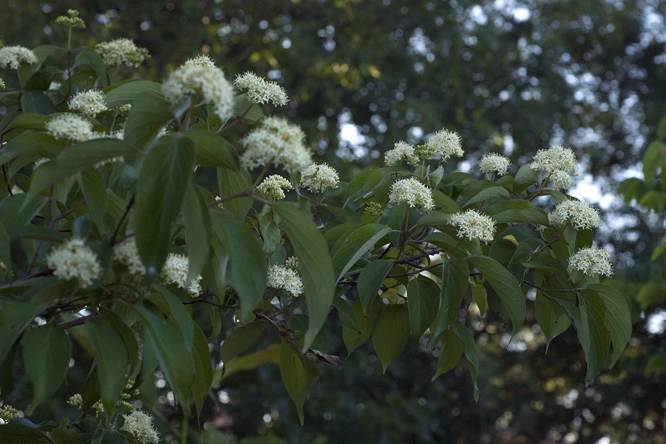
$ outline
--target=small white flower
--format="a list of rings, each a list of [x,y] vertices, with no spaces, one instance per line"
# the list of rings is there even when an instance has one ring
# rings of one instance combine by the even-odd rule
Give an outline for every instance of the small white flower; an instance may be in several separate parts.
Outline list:
[[[82,142],[94,138],[94,134],[92,124],[86,119],[75,114],[61,114],[47,121],[45,126],[47,133],[57,139],[63,138],[71,140],[75,142]]]
[[[18,45],[11,46],[6,46],[0,49],[0,68],[5,68],[8,66],[12,69],[18,69],[21,65],[28,64],[34,64],[38,60],[32,50]]]
[[[286,267],[293,270],[298,271],[300,266],[298,258],[294,256],[291,256],[285,260],[285,267]]]
[[[275,166],[282,165],[289,170],[301,170],[312,164],[312,154],[305,144],[305,134],[299,126],[289,123],[286,119],[277,117],[266,117],[261,122],[261,127],[255,129],[241,139],[241,143],[246,149],[241,158],[243,165],[251,169],[272,164]]]
[[[495,227],[495,223],[492,218],[473,209],[451,215],[448,224],[458,228],[457,237],[466,237],[471,240],[478,239],[487,243],[492,241],[494,237]]]
[[[68,102],[68,106],[70,110],[80,112],[88,116],[93,117],[98,113],[108,110],[104,93],[97,90],[87,90],[72,96]]]
[[[591,207],[587,203],[571,199],[567,199],[557,205],[554,211],[548,215],[550,223],[555,224],[564,225],[570,223],[574,226],[576,230],[582,230],[594,228],[599,226],[601,221],[598,210]]]
[[[145,268],[140,258],[135,239],[136,238],[132,237],[119,244],[115,245],[112,249],[112,260],[126,266],[131,275],[145,275]]]
[[[196,65],[200,66],[216,68],[216,65],[214,61],[207,55],[201,55],[194,58],[190,59],[185,62],[185,65]]]
[[[125,421],[120,430],[126,431],[133,435],[134,439],[139,441],[144,444],[157,444],[160,438],[158,433],[153,426],[152,421],[152,417],[148,415],[140,410],[135,410],[129,415],[122,415]]]
[[[93,281],[98,278],[102,271],[97,255],[79,238],[71,238],[60,246],[53,248],[46,258],[46,265],[53,270],[53,274],[60,279],[67,280],[74,278],[78,280],[80,286],[84,288],[92,285]]]
[[[434,150],[435,154],[441,156],[442,160],[447,160],[449,157],[454,156],[462,157],[464,153],[461,146],[460,136],[455,132],[448,131],[443,129],[435,133],[428,142],[429,147]]]
[[[122,38],[99,44],[95,46],[95,50],[102,56],[104,62],[107,66],[111,66],[123,64],[127,66],[136,68],[148,58],[150,58],[147,49],[137,47],[132,40]]]
[[[199,274],[190,282],[186,282],[187,275],[189,267],[189,258],[183,255],[171,253],[170,252],[162,269],[161,276],[162,283],[166,285],[173,284],[188,291],[191,296],[194,297],[198,296],[201,290],[200,282],[202,278]]]
[[[573,185],[573,179],[571,175],[563,170],[554,170],[550,175],[550,181],[552,182],[554,189],[559,190],[565,190],[569,188]]]
[[[610,277],[613,273],[613,268],[609,261],[610,255],[607,251],[601,249],[591,248],[584,248],[579,250],[576,254],[570,257],[569,264],[570,268],[581,272],[586,275],[591,275],[600,274]]]
[[[285,106],[288,102],[288,98],[284,89],[275,82],[267,81],[263,78],[258,76],[251,72],[247,72],[235,78],[234,85],[241,90],[247,90],[247,98],[249,102],[264,104],[270,101],[276,106]]]
[[[573,183],[572,175],[577,175],[579,170],[575,154],[570,148],[565,148],[559,145],[555,145],[547,150],[539,150],[530,166],[533,170],[542,170],[548,173],[555,189],[563,190],[569,188]]]
[[[234,99],[233,88],[226,79],[222,70],[212,65],[192,62],[181,66],[170,74],[162,87],[162,91],[166,100],[173,103],[186,95],[194,95],[201,93],[203,103],[214,107],[216,115],[225,123],[233,114],[233,103]]]
[[[419,160],[416,155],[415,150],[413,146],[404,141],[400,141],[395,143],[393,149],[386,152],[385,155],[385,165],[389,166],[402,161],[402,160],[406,160],[410,164],[414,166],[418,166]]]
[[[287,190],[291,190],[293,187],[291,183],[285,178],[279,175],[271,175],[262,181],[262,182],[256,189],[259,194],[278,200],[284,199],[286,196],[283,189]]]
[[[413,178],[403,179],[396,182],[392,185],[390,190],[389,199],[392,202],[402,202],[406,203],[411,207],[419,207],[428,212],[434,208],[434,202],[432,198],[432,193],[430,189],[416,179],[412,177]]]
[[[316,164],[316,163],[307,167],[301,174],[301,179],[300,186],[304,187],[312,192],[319,193],[323,192],[327,188],[333,188],[337,187],[339,180],[339,175],[335,169],[326,164]]]
[[[267,287],[278,289],[283,289],[293,296],[297,297],[303,294],[303,284],[299,275],[298,272],[293,269],[278,265],[273,265],[268,269],[267,283]]]
[[[499,176],[506,175],[511,164],[508,158],[500,154],[490,153],[483,156],[479,163],[479,167],[483,173],[490,173],[497,172]]]

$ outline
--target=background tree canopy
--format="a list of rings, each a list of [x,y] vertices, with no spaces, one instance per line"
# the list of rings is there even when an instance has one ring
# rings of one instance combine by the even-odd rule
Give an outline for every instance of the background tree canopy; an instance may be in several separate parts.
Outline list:
[[[657,139],[657,124],[664,113],[666,54],[664,47],[666,4],[657,0],[579,2],[571,1],[479,2],[315,1],[267,2],[255,1],[103,2],[34,3],[6,1],[0,45],[29,45],[63,42],[63,31],[52,24],[68,8],[80,9],[89,29],[73,37],[88,45],[123,36],[148,49],[153,59],[139,69],[142,75],[159,82],[186,59],[201,53],[209,54],[229,74],[250,70],[279,82],[293,98],[285,115],[301,126],[324,159],[349,179],[368,166],[381,164],[385,152],[401,139],[420,144],[425,136],[444,127],[460,132],[469,166],[487,152],[501,152],[520,165],[530,160],[536,152],[557,142],[574,148],[587,173],[607,178],[599,183],[603,191],[611,191],[638,166],[648,143]],[[345,363],[345,371],[320,380],[305,406],[306,426],[301,428],[273,365],[238,373],[223,381],[210,408],[218,429],[243,437],[272,432],[289,438],[289,442],[313,442],[318,436],[331,442],[440,442],[445,440],[503,442],[666,442],[660,433],[664,422],[659,387],[663,384],[664,328],[650,328],[645,319],[663,303],[657,296],[656,304],[630,299],[636,325],[631,344],[615,368],[586,387],[584,360],[573,330],[554,340],[546,356],[533,313],[528,313],[526,325],[512,342],[491,321],[474,326],[481,353],[479,379],[482,396],[475,406],[467,369],[459,367],[430,384],[437,360],[418,351],[416,342],[388,371],[390,378],[380,377],[371,346]],[[622,226],[607,224],[597,241],[613,245],[618,263],[637,266],[622,272],[614,285],[629,295],[638,293],[641,283],[662,272],[662,265],[649,262],[652,250],[662,236],[663,218],[636,208],[609,206],[606,212]],[[329,334],[331,354],[346,355],[344,345]],[[166,396],[157,388],[145,397]],[[168,424],[170,412],[166,406],[164,422]]]

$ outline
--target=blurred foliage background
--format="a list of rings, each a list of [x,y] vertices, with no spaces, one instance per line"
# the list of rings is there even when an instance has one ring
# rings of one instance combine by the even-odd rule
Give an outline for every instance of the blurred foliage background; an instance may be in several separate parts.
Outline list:
[[[306,402],[306,426],[301,428],[274,364],[235,374],[221,381],[207,406],[208,422],[201,442],[219,442],[256,436],[277,435],[291,443],[332,442],[424,443],[428,442],[533,443],[666,443],[666,397],[663,392],[666,365],[664,261],[651,262],[650,255],[663,236],[664,215],[623,203],[614,193],[620,180],[641,175],[641,159],[647,144],[656,138],[658,120],[666,113],[666,1],[652,0],[543,1],[539,0],[451,1],[342,0],[240,1],[183,0],[169,3],[137,0],[51,2],[3,0],[0,45],[65,44],[66,35],[52,23],[69,8],[79,9],[88,26],[85,45],[125,37],[148,49],[153,58],[140,68],[142,76],[158,81],[191,56],[208,53],[231,77],[248,70],[281,83],[293,100],[284,114],[303,127],[314,150],[348,178],[368,165],[382,163],[382,154],[400,140],[416,143],[443,127],[460,132],[467,156],[460,168],[470,170],[485,152],[501,152],[518,164],[527,163],[537,151],[559,142],[575,149],[583,170],[573,195],[594,200],[606,218],[595,241],[613,251],[618,273],[613,282],[627,297],[635,320],[634,338],[615,369],[584,386],[584,358],[572,330],[554,340],[546,356],[542,336],[529,322],[511,343],[494,318],[475,326],[478,344],[483,344],[479,404],[472,401],[472,386],[465,368],[458,368],[432,383],[437,352],[414,343],[383,377],[370,344],[344,361],[345,371],[327,370]],[[159,376],[142,390],[145,401],[156,400],[165,407],[157,413],[165,433],[180,420]],[[347,357],[343,344],[334,342],[341,326],[330,320],[329,352]],[[662,288],[651,301],[640,300],[640,287],[648,281]],[[70,412],[55,402],[36,413],[48,419]]]

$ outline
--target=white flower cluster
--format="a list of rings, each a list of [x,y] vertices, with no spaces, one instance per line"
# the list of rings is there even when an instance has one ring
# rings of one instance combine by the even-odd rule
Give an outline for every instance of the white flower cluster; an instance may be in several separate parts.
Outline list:
[[[284,199],[286,196],[283,189],[287,190],[291,190],[293,187],[290,181],[283,177],[279,175],[271,175],[262,181],[262,182],[256,189],[258,193],[264,196],[272,198],[278,200]]]
[[[212,64],[194,61],[186,63],[170,73],[162,88],[165,99],[172,103],[178,101],[182,96],[201,93],[203,103],[214,107],[216,115],[225,123],[233,114],[233,105],[234,99],[233,88],[224,76],[223,71]]]
[[[234,84],[239,90],[247,90],[247,98],[249,102],[264,104],[270,101],[276,106],[283,106],[287,104],[289,100],[285,90],[275,82],[267,81],[263,78],[258,76],[251,72],[247,72],[236,77]]]
[[[446,130],[443,129],[435,133],[428,141],[428,146],[434,151],[435,155],[441,156],[442,160],[447,160],[449,157],[454,155],[460,157],[464,155],[461,145],[461,140],[458,133]]]
[[[98,90],[87,90],[72,96],[68,102],[69,109],[73,111],[77,111],[94,118],[96,114],[108,110],[104,93]]]
[[[124,424],[120,430],[128,432],[133,435],[134,439],[144,444],[157,444],[160,438],[159,434],[153,426],[152,421],[152,417],[148,415],[140,410],[134,410],[130,415],[122,415],[124,419]]]
[[[547,150],[539,150],[535,156],[533,161],[530,165],[531,168],[537,170],[543,170],[549,173],[550,178],[556,190],[564,190],[573,186],[573,180],[571,176],[578,174],[578,166],[575,154],[570,148],[565,148],[559,145],[555,145]]]
[[[569,267],[575,270],[580,271],[584,274],[587,275],[601,274],[610,277],[613,273],[613,268],[609,261],[610,255],[607,251],[590,247],[581,249],[574,255],[570,257],[569,263]]]
[[[171,253],[169,254],[161,272],[161,277],[162,283],[166,285],[173,284],[181,288],[186,289],[191,296],[194,297],[198,296],[202,290],[200,284],[202,277],[198,274],[190,283],[186,282],[187,275],[189,267],[189,258],[183,255]]]
[[[415,150],[413,146],[404,141],[400,141],[395,143],[393,149],[386,152],[385,155],[385,165],[389,166],[401,161],[406,160],[410,165],[417,166],[419,162],[419,159],[416,155]]]
[[[502,155],[494,153],[490,153],[483,156],[479,163],[479,167],[482,172],[486,174],[496,172],[500,176],[508,174],[508,169],[511,165],[510,160],[506,157]]]
[[[131,275],[145,275],[145,267],[140,258],[135,238],[132,237],[119,244],[115,245],[112,250],[112,260],[126,266]]]
[[[313,163],[304,170],[301,174],[300,186],[305,188],[312,192],[319,193],[323,192],[328,187],[333,188],[337,187],[339,180],[339,175],[335,169],[326,164],[319,164]]]
[[[33,51],[25,47],[15,45],[11,46],[6,46],[0,49],[0,68],[5,68],[8,66],[12,69],[18,69],[21,65],[28,64],[33,64],[37,62],[37,58],[33,52]]]
[[[298,258],[294,256],[291,256],[285,260],[285,267],[297,271],[299,270],[300,264]]]
[[[458,228],[457,237],[466,237],[471,240],[475,238],[488,243],[493,240],[496,227],[492,218],[473,209],[451,215],[448,224]]]
[[[216,66],[215,62],[207,55],[201,55],[194,58],[190,59],[185,62],[185,65],[194,65],[207,67],[211,67],[215,68]]]
[[[268,287],[278,289],[283,289],[293,296],[297,297],[303,294],[303,284],[298,272],[291,268],[285,266],[273,265],[268,269],[267,284]]]
[[[599,212],[586,203],[581,201],[571,199],[567,199],[557,205],[554,211],[548,215],[549,223],[563,225],[570,223],[574,226],[576,230],[584,230],[594,228],[599,226],[601,222]]]
[[[108,66],[120,65],[123,64],[127,66],[136,68],[149,57],[147,49],[137,47],[131,39],[121,38],[107,42],[101,43],[95,46],[95,50],[102,56],[104,63]]]
[[[61,114],[47,121],[45,126],[47,133],[57,139],[63,138],[71,140],[75,142],[81,142],[89,140],[95,137],[92,125],[89,121],[82,117],[75,114]]]
[[[53,248],[46,258],[46,265],[53,270],[53,274],[60,279],[67,280],[74,278],[78,280],[80,286],[85,288],[91,285],[96,278],[98,278],[102,270],[97,256],[90,248],[86,246],[83,240],[79,238],[71,238],[60,246]]]
[[[253,130],[241,140],[241,144],[247,149],[241,157],[243,165],[251,169],[260,166],[266,166],[272,164],[276,166],[282,165],[289,170],[301,170],[312,164],[312,155],[310,151],[305,145],[305,134],[299,126],[289,123],[286,119],[278,117],[265,117],[261,123],[261,127]]]
[[[389,199],[392,202],[402,202],[406,203],[411,207],[420,207],[425,211],[431,211],[434,207],[434,203],[431,190],[416,179],[412,177],[413,178],[403,179],[396,182],[392,185],[390,190]]]

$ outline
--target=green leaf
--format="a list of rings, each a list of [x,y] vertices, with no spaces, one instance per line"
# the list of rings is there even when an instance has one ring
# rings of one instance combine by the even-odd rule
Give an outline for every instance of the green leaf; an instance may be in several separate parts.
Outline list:
[[[272,345],[260,351],[243,356],[233,358],[224,366],[224,375],[219,369],[213,379],[213,385],[222,378],[226,378],[239,371],[250,370],[262,365],[269,363],[277,363],[279,360],[279,355],[281,347],[279,344],[272,344]]]
[[[98,375],[100,396],[106,412],[112,415],[115,409],[115,405],[127,381],[129,358],[123,339],[110,324],[103,320],[88,318],[85,323],[88,336],[95,352],[96,368]]]
[[[458,317],[462,301],[468,285],[469,275],[469,271],[468,266],[464,258],[454,257],[444,261],[442,275],[442,281],[440,301],[436,319],[432,328],[430,343],[433,343],[443,332],[449,328]]]
[[[0,444],[37,444],[48,443],[50,440],[47,435],[38,429],[21,424],[15,424],[12,423],[8,424],[2,425],[2,432],[0,435]]]
[[[535,303],[535,314],[540,327],[546,338],[546,354],[548,351],[551,340],[567,330],[571,323],[570,319],[559,305],[552,302],[543,295],[541,291],[537,291]]]
[[[475,402],[478,402],[479,392],[477,381],[477,376],[479,364],[478,352],[474,338],[465,325],[460,320],[456,320],[452,325],[454,334],[464,343],[464,352],[468,362],[470,372],[474,385],[474,398]]]
[[[531,168],[530,164],[523,164],[519,169],[514,179],[514,190],[516,193],[520,193],[538,182],[538,176],[537,171]]]
[[[364,267],[359,276],[357,282],[357,289],[362,308],[364,314],[367,314],[370,304],[377,296],[382,284],[392,267],[394,262],[390,260],[374,260]]]
[[[79,439],[79,432],[77,428],[70,426],[70,419],[66,416],[60,423],[57,427],[53,428],[50,433],[51,434],[51,438],[55,444],[76,444]]]
[[[204,402],[212,385],[213,370],[210,353],[207,341],[205,336],[197,324],[194,322],[194,340],[193,355],[196,375],[192,389],[194,401],[197,411],[197,415],[200,417]]]
[[[220,197],[225,197],[241,193],[246,189],[246,184],[251,184],[251,178],[247,172],[248,171],[238,172],[223,168],[217,168],[217,175]],[[252,198],[246,197],[238,197],[227,201],[223,203],[223,207],[239,218],[244,218],[251,207],[253,202]]]
[[[132,103],[132,107],[128,115],[124,129],[124,140],[135,145],[141,149],[146,148],[147,144],[155,139],[163,128],[170,122],[173,117],[167,102],[150,94],[143,94],[136,98]]]
[[[335,293],[336,280],[334,280],[333,267],[325,240],[314,224],[310,215],[288,203],[274,203],[272,207],[280,217],[282,225],[299,260],[300,268],[304,284],[306,301],[309,313],[309,326],[304,338],[304,352],[309,347],[321,328],[329,312]]]
[[[139,359],[139,347],[134,334],[128,325],[123,321],[119,315],[108,309],[100,307],[100,315],[115,331],[122,339],[129,359],[129,365],[128,378],[134,373],[136,368],[141,362]],[[75,332],[77,329],[70,329],[70,332]]]
[[[39,315],[46,306],[41,305],[22,303],[11,303],[3,301],[0,313],[0,338],[3,338],[0,342],[0,362],[4,362],[13,345],[35,317]]]
[[[194,140],[197,145],[197,164],[204,166],[208,165],[210,166],[221,167],[235,171],[240,171],[240,162],[237,153],[233,147],[224,137],[208,131],[202,130],[191,130],[185,132],[185,136]]]
[[[460,208],[452,198],[438,190],[434,189],[430,192],[432,192],[433,201],[435,202],[435,207],[440,208],[443,213],[448,214],[454,214],[460,212]]]
[[[603,301],[606,307],[605,317],[604,319],[606,327],[610,332],[613,349],[613,354],[610,362],[609,367],[613,367],[624,350],[631,336],[632,329],[631,314],[626,299],[614,288],[606,285],[598,284],[587,285],[586,290],[596,291]]]
[[[590,380],[603,369],[608,357],[611,340],[611,336],[606,326],[605,318],[606,308],[602,299],[595,291],[584,289],[579,299],[580,303],[580,325],[577,325],[577,333],[585,354],[585,358],[587,363],[586,380]]]
[[[212,231],[212,224],[209,209],[202,190],[198,185],[191,183],[187,190],[187,194],[183,204],[183,219],[186,231],[187,247],[189,266],[186,282],[190,282],[200,273],[209,257],[211,248],[210,243],[209,236]]]
[[[657,282],[648,282],[642,285],[636,297],[637,302],[640,304],[640,309],[645,310],[652,309],[666,301],[666,287],[663,283]]]
[[[523,223],[543,225],[549,225],[548,216],[543,210],[532,203],[525,200],[512,200],[514,201],[501,202],[490,206],[484,210],[485,214],[491,217],[497,223]]]
[[[654,178],[658,169],[666,166],[666,142],[654,141],[648,147],[643,158],[643,166],[644,182],[651,182]]]
[[[86,64],[90,65],[97,75],[104,88],[109,85],[110,81],[106,66],[101,56],[95,50],[90,47],[81,47],[78,54],[75,59],[75,66]]]
[[[220,348],[220,359],[225,366],[229,361],[245,351],[253,344],[257,341],[265,329],[266,323],[262,321],[256,321],[245,325],[237,327],[223,342]]]
[[[17,72],[21,85],[25,86],[29,79],[40,70],[47,57],[55,52],[64,51],[59,47],[52,45],[41,45],[31,49],[37,58],[37,62],[32,64],[25,64],[18,69]]]
[[[155,284],[154,289],[158,290],[146,295],[145,298],[155,305],[165,316],[171,324],[181,333],[186,349],[191,353],[194,337],[195,329],[193,320],[190,313],[180,299],[173,293],[161,286]]]
[[[33,398],[27,414],[31,414],[37,406],[50,397],[60,386],[67,372],[71,355],[71,343],[64,330],[53,323],[48,323],[42,326],[26,331],[22,341],[23,349],[22,355],[26,371],[33,383],[34,390]]]
[[[14,387],[13,369],[17,352],[19,347],[19,343],[17,340],[9,349],[6,354],[4,360],[0,360],[0,400],[4,400],[12,391]]]
[[[447,372],[455,367],[458,363],[464,351],[464,344],[451,329],[446,329],[440,336],[441,346],[439,353],[436,372],[432,379],[433,382],[436,379],[442,374]]]
[[[378,320],[372,335],[373,346],[385,374],[388,365],[399,357],[406,345],[409,339],[409,319],[407,307],[403,305],[390,305],[381,313]]]
[[[189,395],[194,382],[195,374],[195,368],[192,354],[188,349],[182,333],[166,322],[162,316],[158,316],[143,306],[136,306],[135,309],[143,320],[145,341],[144,348],[149,347],[154,352],[167,381],[174,393],[176,401],[180,403],[182,409],[185,413],[189,413]]]
[[[137,245],[142,261],[146,268],[146,276],[150,283],[158,278],[167,256],[171,237],[172,226],[181,209],[184,196],[191,178],[195,155],[195,144],[187,138],[162,137],[147,155],[141,169],[137,187],[134,224]]]
[[[107,193],[105,184],[99,171],[94,168],[87,168],[81,172],[79,179],[80,186],[87,204],[90,216],[100,232],[104,232],[104,216],[107,205]]]
[[[226,277],[228,284],[232,286],[238,294],[241,302],[241,319],[245,320],[261,299],[266,287],[266,263],[260,242],[247,225],[229,212],[217,208],[211,212],[213,228],[220,238],[224,238],[224,244],[230,257]]]
[[[354,349],[364,344],[371,336],[377,321],[380,307],[381,305],[376,297],[371,302],[366,314],[363,313],[360,300],[356,300],[352,303],[351,308],[354,313],[357,327],[353,329],[343,324],[342,331],[342,337],[349,355],[351,354]]]
[[[103,90],[105,94],[106,98],[107,107],[112,108],[116,108],[123,105],[130,104],[138,97],[142,95],[149,96],[158,99],[162,98],[162,85],[156,82],[145,80],[130,79],[111,85]]]
[[[363,225],[338,241],[331,252],[332,261],[336,277],[338,282],[344,275],[367,251],[371,250],[380,239],[392,231],[390,228],[384,225],[378,224]]]
[[[625,203],[628,203],[635,199],[638,201],[647,191],[647,184],[641,179],[634,177],[623,180],[618,187],[618,193],[624,196]]]
[[[421,336],[430,326],[433,322],[437,314],[440,298],[440,288],[433,280],[423,277],[419,277],[410,281],[407,290],[407,300],[409,315],[409,325],[413,337],[417,342]]]
[[[234,97],[233,115],[239,117],[244,114],[243,120],[250,123],[254,122],[264,117],[263,109],[258,104],[249,102],[246,94],[240,94]],[[250,109],[248,112],[248,107]]]
[[[490,285],[497,293],[506,309],[512,324],[513,331],[515,332],[523,322],[526,314],[526,308],[525,299],[519,283],[513,275],[492,258],[481,256],[469,256],[467,260],[469,264],[477,268],[483,275]]]
[[[21,108],[24,113],[48,115],[57,112],[50,98],[42,91],[34,91],[27,91],[22,94],[21,99]]]
[[[313,364],[309,361],[302,358],[299,354],[295,353],[287,343],[283,341],[280,347],[279,358],[280,371],[283,382],[288,392],[290,397],[296,406],[301,425],[304,425],[304,417],[303,406],[306,398],[308,397],[310,388],[317,378],[317,372]]]
[[[465,187],[456,200],[456,203],[462,208],[468,207],[472,204],[498,198],[503,198],[509,201],[510,197],[508,190],[492,181],[484,180]]]

